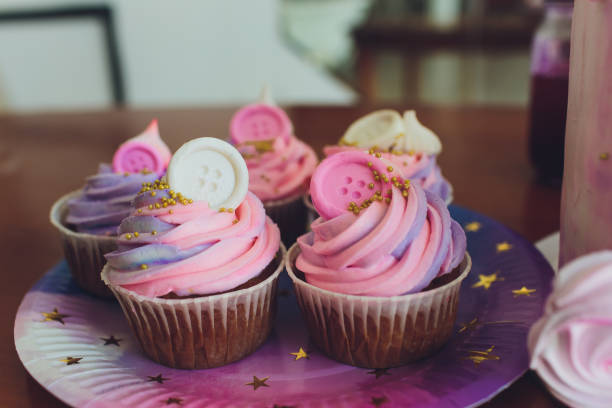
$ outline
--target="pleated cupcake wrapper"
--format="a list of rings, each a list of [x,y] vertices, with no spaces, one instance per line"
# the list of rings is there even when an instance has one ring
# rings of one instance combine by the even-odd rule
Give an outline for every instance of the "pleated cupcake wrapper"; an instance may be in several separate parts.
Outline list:
[[[307,212],[303,200],[303,194],[299,194],[280,200],[264,202],[266,213],[278,226],[281,232],[282,239],[285,245],[289,246],[296,242],[297,238],[306,232],[307,220]]]
[[[65,257],[75,282],[84,290],[99,297],[112,298],[112,293],[101,280],[100,273],[106,262],[103,255],[117,249],[117,237],[102,236],[72,231],[63,224],[68,212],[68,201],[79,195],[81,191],[75,191],[64,196],[54,203],[50,212],[50,220],[59,232]]]
[[[287,271],[295,287],[296,295],[311,337],[315,344],[328,356],[343,363],[355,366],[369,368],[385,368],[399,366],[431,355],[445,344],[451,335],[456,316],[461,284],[471,269],[471,260],[468,253],[460,266],[462,272],[456,279],[438,288],[413,294],[385,298],[381,297],[357,296],[335,293],[312,286],[295,274],[303,275],[295,267],[295,261],[300,252],[300,247],[296,243],[289,250],[286,262]]]
[[[248,288],[222,294],[184,299],[167,299],[146,297],[116,285],[112,285],[108,280],[109,265],[102,270],[102,278],[118,300],[133,331],[144,352],[151,360],[169,367],[185,369],[197,369],[217,367],[239,360],[252,353],[266,340],[273,326],[276,310],[276,297],[278,276],[283,269],[286,251],[283,245],[268,268],[274,268],[274,272],[262,282]]]

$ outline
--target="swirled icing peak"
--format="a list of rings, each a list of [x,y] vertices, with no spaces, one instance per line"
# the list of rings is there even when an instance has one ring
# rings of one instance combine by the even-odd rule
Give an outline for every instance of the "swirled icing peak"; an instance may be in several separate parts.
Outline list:
[[[268,91],[264,90],[263,102],[249,105],[239,110],[231,120],[230,129],[230,142],[234,144],[244,157],[249,171],[249,189],[264,201],[278,200],[297,194],[305,193],[311,175],[317,163],[316,155],[312,149],[293,134],[293,125],[284,111],[271,103],[272,99]]]
[[[280,233],[277,227],[266,215],[261,201],[252,193],[246,193],[235,208],[212,208],[206,199],[198,200],[184,195],[164,181],[157,180],[153,183],[145,183],[134,201],[134,209],[130,216],[123,220],[119,229],[119,249],[105,256],[111,269],[108,276],[111,283],[150,297],[158,297],[173,293],[180,296],[213,294],[233,289],[259,275],[272,260],[279,249]],[[200,157],[197,153],[193,160],[183,157],[184,163],[171,161],[168,174],[176,172],[175,165],[187,174],[194,174],[203,163],[196,160]],[[233,173],[232,167],[217,166],[212,172],[214,181],[214,170],[221,170],[221,180],[232,177],[237,178],[236,185],[248,176],[239,171]],[[194,139],[202,145],[196,150],[201,153],[207,147],[218,153],[216,143],[203,139]],[[186,178],[188,182],[207,190],[208,179],[202,184],[197,175]],[[205,163],[213,168],[218,163],[214,157]],[[190,165],[193,171],[189,172]]]
[[[531,356],[531,368],[535,370],[548,386],[552,393],[563,402],[573,407],[612,407],[612,295],[612,251],[601,251],[580,257],[564,266],[554,280],[553,291],[547,301],[543,317],[533,325],[529,333],[528,344]]]
[[[353,150],[339,153],[327,158],[318,166],[313,175],[310,189],[313,203],[321,216],[310,225],[313,231],[297,239],[302,252],[296,260],[296,267],[304,273],[307,282],[318,287],[340,293],[375,296],[391,296],[417,292],[428,286],[434,278],[452,271],[463,259],[466,247],[466,239],[462,228],[452,219],[443,201],[436,195],[426,192],[407,178],[380,154]]]

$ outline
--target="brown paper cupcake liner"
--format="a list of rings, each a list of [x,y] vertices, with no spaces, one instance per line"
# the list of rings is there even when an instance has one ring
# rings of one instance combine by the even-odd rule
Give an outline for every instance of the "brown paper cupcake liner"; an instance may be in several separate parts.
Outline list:
[[[239,360],[252,353],[266,340],[273,326],[276,310],[276,296],[278,276],[283,269],[286,250],[283,244],[268,268],[273,268],[273,272],[263,281],[248,288],[222,294],[182,299],[169,299],[145,297],[120,286],[113,285],[108,282],[109,266],[105,267],[102,272],[102,278],[118,300],[133,331],[144,352],[151,360],[169,367],[185,369],[197,369],[217,367]]]
[[[431,355],[443,346],[451,336],[456,316],[461,284],[471,269],[471,259],[468,253],[461,264],[459,276],[450,282],[437,288],[418,293],[391,297],[380,297],[358,296],[335,293],[312,286],[303,280],[303,274],[296,269],[295,262],[300,251],[298,244],[291,246],[287,256],[286,267],[295,288],[298,301],[312,340],[328,356],[343,363],[355,366],[369,368],[387,368],[402,365]]]
[[[73,231],[65,226],[64,221],[68,211],[68,201],[80,194],[80,191],[75,191],[64,196],[54,203],[50,212],[50,220],[52,224],[60,233],[64,254],[71,271],[72,275],[78,286],[89,293],[102,297],[111,298],[112,294],[100,278],[100,272],[106,263],[103,255],[117,249],[117,237],[101,236]]]
[[[296,242],[297,238],[306,232],[307,220],[307,211],[303,201],[303,194],[299,194],[280,200],[264,202],[266,213],[278,226],[281,232],[282,239],[285,245],[289,246]]]

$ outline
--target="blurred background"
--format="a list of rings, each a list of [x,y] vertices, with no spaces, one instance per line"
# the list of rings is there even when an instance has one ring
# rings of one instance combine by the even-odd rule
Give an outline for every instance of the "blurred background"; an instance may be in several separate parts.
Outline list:
[[[268,83],[278,103],[287,104],[407,103],[437,105],[487,104],[526,107],[529,98],[530,64],[530,47],[541,18],[540,9],[527,6],[524,0],[234,0],[1,0],[0,9],[0,110],[14,112],[105,109],[116,106],[143,107],[172,107],[243,104],[257,99],[261,86]]]

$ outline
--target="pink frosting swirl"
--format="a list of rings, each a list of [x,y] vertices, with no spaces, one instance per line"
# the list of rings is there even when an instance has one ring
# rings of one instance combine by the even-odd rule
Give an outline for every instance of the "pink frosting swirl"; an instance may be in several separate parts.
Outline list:
[[[244,155],[249,172],[249,189],[263,201],[277,200],[288,197],[294,194],[301,194],[306,192],[310,177],[316,167],[317,159],[315,152],[308,145],[291,135],[287,140],[280,138],[268,141],[251,143],[244,143],[237,145],[238,150]]]
[[[244,201],[232,212],[222,212],[209,208],[206,202],[181,203],[155,208],[155,203],[168,202],[176,194],[162,184],[160,189],[153,188],[155,195],[148,191],[142,192],[135,200],[136,210],[120,225],[119,250],[106,255],[110,267],[109,282],[148,297],[159,297],[172,292],[180,296],[199,294],[203,295],[230,290],[259,275],[272,260],[279,249],[280,235],[278,228],[266,215],[261,201],[252,193],[248,193]]]
[[[374,296],[392,296],[417,292],[429,285],[434,278],[452,271],[463,259],[466,247],[466,238],[462,228],[452,219],[444,202],[436,195],[425,191],[415,183],[403,190],[394,185],[390,187],[392,191],[388,205],[386,200],[375,200],[357,214],[347,211],[328,220],[320,217],[311,224],[311,232],[299,238],[298,243],[302,251],[296,262],[297,268],[304,273],[307,282],[320,288],[340,293]]]
[[[601,251],[578,258],[561,269],[554,281],[554,289],[547,301],[544,315],[532,328],[529,334],[528,344],[531,355],[531,366],[546,383],[553,394],[568,405],[575,407],[612,407],[612,251]]]

